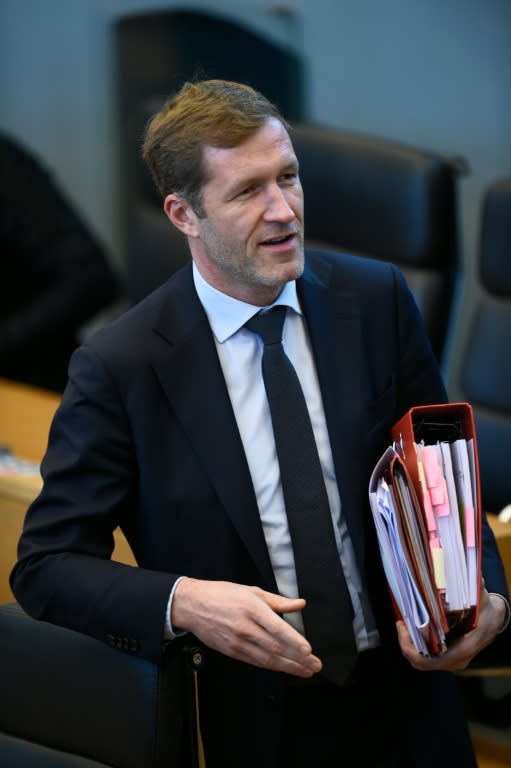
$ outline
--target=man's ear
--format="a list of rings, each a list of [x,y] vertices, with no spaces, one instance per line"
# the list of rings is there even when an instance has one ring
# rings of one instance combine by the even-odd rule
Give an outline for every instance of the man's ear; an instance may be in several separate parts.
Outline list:
[[[198,233],[197,226],[197,216],[190,204],[179,195],[173,193],[165,196],[163,207],[165,213],[174,226],[187,237],[196,237]]]

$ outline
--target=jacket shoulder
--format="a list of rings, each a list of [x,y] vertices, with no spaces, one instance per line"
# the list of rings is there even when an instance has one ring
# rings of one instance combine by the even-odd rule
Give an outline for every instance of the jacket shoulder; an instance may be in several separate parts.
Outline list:
[[[404,277],[398,267],[392,263],[346,252],[314,249],[305,249],[305,260],[304,279],[314,283],[318,283],[345,291],[351,289],[356,291],[363,289],[364,293],[371,290],[371,286],[378,292],[394,289],[397,283],[406,288]]]

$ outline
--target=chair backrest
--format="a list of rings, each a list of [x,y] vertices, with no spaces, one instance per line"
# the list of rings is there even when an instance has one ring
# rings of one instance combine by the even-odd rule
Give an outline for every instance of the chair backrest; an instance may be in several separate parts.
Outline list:
[[[464,398],[470,401],[474,408],[478,436],[483,504],[488,511],[497,512],[511,502],[510,468],[511,464],[511,177],[492,182],[486,190],[481,209],[479,254],[479,272],[482,294],[477,304],[459,372],[460,384]]]
[[[441,358],[458,264],[457,207],[456,180],[464,165],[460,158],[450,158],[437,153],[381,138],[313,125],[293,125],[292,137],[300,164],[300,174],[305,196],[305,230],[309,243],[339,250],[347,250],[364,256],[391,261],[402,269],[422,314],[435,354]]]
[[[32,765],[41,768],[142,768],[191,768],[190,730],[185,704],[187,694],[186,665],[178,654],[172,652],[160,666],[87,636],[28,617],[17,604],[0,605],[0,765],[12,768],[25,768]]]

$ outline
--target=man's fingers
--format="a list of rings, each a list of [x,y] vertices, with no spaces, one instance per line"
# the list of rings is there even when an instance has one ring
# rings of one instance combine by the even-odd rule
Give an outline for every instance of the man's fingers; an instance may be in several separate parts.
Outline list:
[[[303,678],[310,678],[321,670],[322,666],[318,659],[313,666],[306,666],[284,656],[268,655],[255,646],[243,654],[239,655],[238,660],[269,670],[292,675]]]
[[[259,597],[275,612],[281,614],[296,612],[302,610],[305,606],[305,600],[301,598],[288,598],[274,593],[268,592],[258,587],[249,587],[250,591]]]
[[[485,600],[480,614],[478,626],[472,630],[454,640],[443,654],[437,656],[427,657],[421,655],[414,646],[404,622],[399,620],[396,624],[401,651],[410,664],[415,668],[422,671],[439,670],[455,672],[465,669],[476,655],[493,640],[495,633],[492,607],[489,600]]]
[[[301,610],[306,602],[301,599],[292,600],[256,589],[255,593],[256,597],[261,598],[261,609],[254,618],[257,624],[251,642],[250,653],[257,656],[257,664],[269,669],[273,669],[293,674],[303,674],[309,676],[320,671],[322,665],[319,659],[313,655],[310,643],[298,631],[282,618],[279,614]]]
[[[306,601],[301,598],[286,598],[276,594],[267,592],[256,587],[250,587],[251,591],[265,603],[271,610],[267,612],[262,612],[260,616],[262,627],[278,644],[273,650],[276,655],[283,654],[290,660],[303,664],[303,657],[310,657],[313,662],[316,672],[320,670],[316,666],[319,658],[312,656],[312,647],[305,637],[287,622],[282,620],[279,614],[292,613],[303,609]]]

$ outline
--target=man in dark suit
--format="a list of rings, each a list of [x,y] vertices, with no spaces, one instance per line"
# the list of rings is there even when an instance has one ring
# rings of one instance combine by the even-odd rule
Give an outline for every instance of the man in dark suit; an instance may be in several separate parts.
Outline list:
[[[160,110],[147,129],[144,152],[163,197],[165,214],[188,240],[193,261],[157,291],[77,351],[71,361],[68,385],[53,425],[43,466],[44,488],[28,514],[12,582],[15,595],[30,614],[94,636],[149,659],[161,661],[166,642],[178,648],[181,636],[190,634],[206,647],[207,662],[200,674],[201,722],[208,768],[332,766],[476,766],[452,677],[443,671],[463,668],[503,627],[508,606],[503,571],[488,525],[479,627],[453,643],[441,658],[424,658],[415,651],[404,625],[393,621],[368,506],[368,480],[372,468],[389,442],[389,427],[412,405],[445,401],[445,390],[412,298],[399,272],[390,264],[303,249],[303,200],[295,154],[284,120],[267,100],[248,87],[217,80],[187,85]],[[306,608],[297,586],[298,558],[290,537],[270,415],[261,373],[262,342],[244,324],[262,308],[286,307],[283,343],[304,390],[328,496],[337,552],[347,586],[352,617],[334,641],[340,646],[351,637],[359,656],[341,683],[334,681],[321,653],[304,635]],[[110,562],[115,526],[123,528],[140,568]]]

